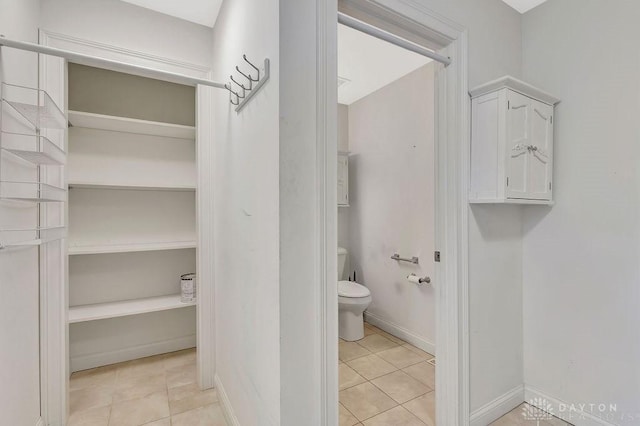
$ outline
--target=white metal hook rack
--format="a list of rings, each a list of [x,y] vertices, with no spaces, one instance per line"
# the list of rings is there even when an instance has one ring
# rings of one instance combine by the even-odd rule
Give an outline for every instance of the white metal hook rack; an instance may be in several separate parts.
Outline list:
[[[242,95],[236,91],[232,89],[232,83],[225,84],[225,88],[230,92],[230,103],[236,107],[235,110],[238,114],[257,92],[266,84],[270,77],[270,62],[267,57],[264,61],[264,68],[262,71],[247,59],[246,55],[242,55],[244,60],[254,70],[252,71],[248,73],[243,72],[238,66],[235,67],[236,71],[247,81],[246,85],[235,79],[233,75],[230,76],[231,81],[242,90]],[[255,70],[257,77],[252,76]]]

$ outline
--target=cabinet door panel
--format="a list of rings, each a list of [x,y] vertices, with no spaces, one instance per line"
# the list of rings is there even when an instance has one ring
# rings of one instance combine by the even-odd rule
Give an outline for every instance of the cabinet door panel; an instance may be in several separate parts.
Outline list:
[[[506,193],[508,198],[527,198],[528,189],[527,184],[528,177],[529,151],[527,148],[530,142],[530,131],[531,99],[512,91],[508,91],[508,98],[507,123],[506,159],[507,163],[507,189]]]
[[[349,204],[348,187],[348,155],[342,154],[338,154],[337,181],[337,197],[338,205],[345,206]]]
[[[531,122],[531,139],[530,143],[533,147],[531,153],[529,163],[529,193],[528,197],[532,199],[551,199],[551,187],[553,144],[553,130],[552,121],[553,107],[537,101],[532,101]]]

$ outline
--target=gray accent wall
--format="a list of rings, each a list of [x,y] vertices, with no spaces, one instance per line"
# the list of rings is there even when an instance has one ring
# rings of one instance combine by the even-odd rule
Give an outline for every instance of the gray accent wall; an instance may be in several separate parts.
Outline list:
[[[70,63],[68,67],[69,81],[74,83],[69,85],[68,100],[70,110],[117,116],[191,126],[195,126],[195,91],[194,87],[118,72],[76,64]]]

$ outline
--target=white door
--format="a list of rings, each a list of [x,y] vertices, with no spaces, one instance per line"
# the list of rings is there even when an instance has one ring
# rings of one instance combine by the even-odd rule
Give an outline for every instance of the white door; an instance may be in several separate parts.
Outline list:
[[[538,101],[532,100],[531,105],[530,145],[532,146],[529,157],[529,173],[528,194],[527,198],[547,200],[552,198],[552,184],[551,180],[552,172],[553,132],[552,119],[553,107]]]
[[[506,193],[506,198],[528,198],[528,186],[527,188],[529,159],[530,131],[531,99],[516,92],[508,90],[507,97],[508,102],[507,109],[507,128],[506,159],[507,163],[506,168],[507,172]]]

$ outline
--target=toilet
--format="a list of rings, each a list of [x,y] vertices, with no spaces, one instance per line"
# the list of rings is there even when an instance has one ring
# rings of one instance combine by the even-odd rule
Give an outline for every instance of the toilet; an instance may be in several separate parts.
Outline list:
[[[369,289],[362,285],[355,282],[340,280],[343,276],[346,262],[347,250],[339,246],[338,251],[338,296],[339,318],[339,337],[347,341],[355,341],[364,338],[364,328],[363,313],[370,303],[372,299]]]

